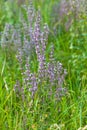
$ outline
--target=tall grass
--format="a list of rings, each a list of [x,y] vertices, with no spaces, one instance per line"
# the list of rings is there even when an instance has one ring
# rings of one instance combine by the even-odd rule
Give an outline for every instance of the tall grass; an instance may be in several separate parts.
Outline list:
[[[52,8],[55,2],[51,0],[37,2],[36,0],[33,3],[37,11],[38,9],[38,5],[40,10],[42,18],[40,22],[41,26],[40,27],[40,34],[44,32],[46,35],[46,31],[43,28],[45,22],[48,23],[49,29],[49,35],[47,34],[48,38],[45,40],[46,48],[43,48],[43,39],[41,43],[40,38],[35,40],[37,33],[34,32],[38,31],[38,27],[33,25],[37,25],[38,21],[37,17],[38,15],[35,10],[35,14],[34,21],[30,27],[29,24],[27,17],[26,12],[22,6],[21,12],[24,16],[24,19],[27,24],[25,29],[22,23],[24,21],[16,20],[17,16],[13,20],[17,22],[17,24],[12,23],[10,18],[6,20],[9,25],[10,23],[12,30],[9,36],[8,42],[4,41],[4,43],[6,46],[5,48],[0,46],[0,129],[3,130],[62,130],[86,130],[87,128],[87,68],[87,42],[86,38],[87,34],[86,29],[87,25],[86,20],[86,16],[85,14],[81,16],[79,21],[75,21],[71,26],[69,30],[61,30],[61,33],[56,31],[56,34],[52,28],[53,25],[51,16]],[[65,90],[63,91],[64,96],[61,97],[58,101],[55,96],[55,90],[59,85],[56,80],[51,78],[51,74],[54,74],[53,72],[57,72],[52,70],[52,64],[54,64],[54,69],[58,61],[61,62],[62,67],[62,75],[65,67],[67,70],[67,74],[64,78],[64,82],[60,84]],[[31,26],[33,29],[33,41],[35,45],[32,49],[34,51],[29,50],[27,51],[32,52],[32,56],[30,53],[25,53],[24,48],[27,50],[28,48],[24,47],[26,39],[28,42],[32,41],[31,34],[27,37],[26,33]],[[19,41],[19,37],[15,37],[17,41],[14,39],[12,43],[10,43],[12,34],[13,34],[14,30],[19,31],[18,36],[21,35],[22,45],[15,48],[14,43]],[[50,75],[45,77],[45,71],[44,65],[48,73],[48,63],[50,63],[52,73],[49,72]],[[30,90],[33,90],[33,84],[37,82],[38,86],[34,89],[35,94],[33,95]],[[39,40],[40,44],[40,53],[37,49],[38,40]],[[3,21],[0,25],[2,27],[0,31],[4,30]],[[47,59],[44,60],[38,59],[43,56]],[[3,34],[0,37],[1,38],[0,43],[2,43]],[[50,90],[51,85],[53,85],[53,89]],[[52,46],[54,46],[54,51],[52,50]],[[62,93],[60,90],[59,92],[61,95]],[[30,79],[28,78],[30,73]],[[27,83],[27,77],[29,85]],[[42,63],[44,64],[42,68]],[[19,18],[20,20],[20,15]],[[20,22],[20,27],[19,25]],[[27,64],[26,62],[27,59]]]

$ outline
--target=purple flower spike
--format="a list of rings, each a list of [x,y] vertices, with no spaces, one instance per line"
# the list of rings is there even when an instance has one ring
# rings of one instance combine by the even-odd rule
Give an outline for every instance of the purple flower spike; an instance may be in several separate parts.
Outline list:
[[[28,90],[32,93],[32,97],[34,97],[34,95],[37,90],[38,86],[36,77],[33,73],[31,76],[31,88]]]

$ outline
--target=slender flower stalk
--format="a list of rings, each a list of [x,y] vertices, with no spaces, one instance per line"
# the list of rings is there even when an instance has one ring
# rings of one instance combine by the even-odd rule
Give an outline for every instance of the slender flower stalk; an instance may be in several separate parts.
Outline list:
[[[37,91],[38,87],[37,80],[35,74],[32,74],[31,77],[31,86],[32,86],[29,90],[31,93],[31,97],[33,98],[36,91]]]

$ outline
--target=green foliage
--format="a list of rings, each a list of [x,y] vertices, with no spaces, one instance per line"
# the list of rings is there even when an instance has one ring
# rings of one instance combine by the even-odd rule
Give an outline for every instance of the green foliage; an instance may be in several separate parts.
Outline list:
[[[19,10],[17,5],[16,2],[7,0],[8,1],[0,0],[0,31],[2,31],[4,26],[5,26],[5,23],[8,22],[11,24],[14,24],[18,22],[19,21],[18,17],[19,13]]]
[[[55,100],[51,100],[51,101],[47,99],[44,101],[42,103],[36,94],[35,100],[30,101],[29,95],[26,92],[26,101],[23,101],[22,98],[17,97],[17,96],[14,91],[14,86],[17,78],[21,80],[21,75],[19,70],[19,66],[16,59],[15,55],[16,54],[12,52],[8,53],[8,49],[7,52],[0,48],[0,129],[3,130],[37,130],[79,130],[81,127],[81,130],[86,130],[87,128],[87,74],[87,19],[85,15],[80,17],[82,18],[81,19],[75,23],[73,23],[69,31],[65,31],[60,34],[56,35],[52,32],[53,33],[50,33],[48,42],[49,42],[48,48],[47,53],[46,51],[47,57],[50,50],[50,43],[53,42],[55,49],[54,55],[56,59],[62,62],[65,68],[67,68],[68,73],[66,81],[66,85],[68,90],[67,96],[62,98],[62,102],[56,102]],[[14,2],[14,9],[10,2],[5,2],[2,0],[0,0],[0,31],[3,30],[5,23],[8,22],[12,24],[18,23],[19,22],[18,15],[18,10],[20,10]],[[50,15],[50,12],[51,8],[54,3],[53,0],[44,0],[37,2],[37,0],[35,0],[34,3],[36,9],[39,5],[43,17],[43,21],[47,22],[51,27]],[[35,68],[36,70],[36,65],[33,64],[33,68]],[[46,95],[45,90],[44,93],[45,97]],[[57,0],[54,1],[57,2]]]

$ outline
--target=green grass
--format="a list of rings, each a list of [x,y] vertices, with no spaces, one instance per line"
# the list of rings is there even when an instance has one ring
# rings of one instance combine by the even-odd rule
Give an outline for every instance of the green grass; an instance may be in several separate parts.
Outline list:
[[[63,67],[67,68],[68,74],[66,78],[66,87],[68,91],[66,96],[62,98],[61,102],[57,102],[53,99],[49,100],[47,98],[44,102],[40,102],[40,98],[36,95],[34,101],[29,99],[28,93],[26,93],[26,101],[23,101],[21,96],[19,97],[18,98],[14,91],[14,86],[17,78],[18,79],[22,80],[21,79],[17,61],[14,53],[10,52],[10,55],[7,51],[7,53],[0,48],[0,130],[51,130],[52,125],[57,124],[60,128],[60,130],[77,130],[81,127],[85,127],[87,124],[87,41],[86,34],[87,36],[85,29],[87,26],[84,19],[84,23],[79,23],[78,28],[79,28],[81,32],[76,32],[78,31],[74,28],[69,32],[63,32],[63,33],[59,35],[55,35],[51,34],[49,36],[49,43],[48,47],[47,52],[46,52],[48,56],[50,45],[50,43],[53,42],[55,49],[54,55],[56,59],[63,63]],[[50,13],[53,2],[52,0],[48,0],[43,2],[39,1],[37,5],[36,1],[34,4],[36,7],[40,6],[42,15],[43,17],[43,21],[47,22],[50,27]],[[57,128],[52,128],[52,130],[57,130]],[[43,93],[46,96],[45,90]],[[80,35],[84,33],[83,37]],[[33,64],[33,68],[35,67],[36,69],[36,65],[34,66]]]

